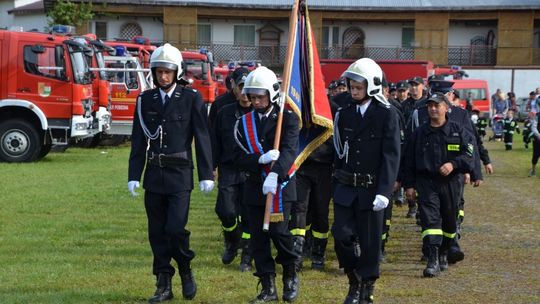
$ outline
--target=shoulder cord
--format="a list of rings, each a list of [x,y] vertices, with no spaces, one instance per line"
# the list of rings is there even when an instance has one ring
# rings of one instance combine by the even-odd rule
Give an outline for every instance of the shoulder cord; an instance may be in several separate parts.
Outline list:
[[[238,137],[238,136],[242,136],[242,135],[238,129],[238,127],[240,119],[237,119],[235,123],[234,130],[234,137],[237,144],[246,154],[250,154],[250,153],[246,147],[241,143]]]
[[[349,148],[348,139],[342,146],[341,142],[338,124],[339,120],[340,112],[338,111],[335,116],[334,125],[334,132],[333,141],[336,152],[339,159],[343,159],[344,156],[346,159],[346,163],[348,163],[348,154]]]

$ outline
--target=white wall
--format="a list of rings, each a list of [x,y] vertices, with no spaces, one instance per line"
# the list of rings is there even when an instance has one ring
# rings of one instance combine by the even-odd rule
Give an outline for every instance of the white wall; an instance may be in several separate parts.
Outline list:
[[[497,46],[497,26],[477,26],[469,25],[464,22],[451,22],[449,27],[448,38],[448,46],[470,46],[470,41],[473,37],[480,36],[487,37],[489,30],[493,31],[495,35],[494,44],[492,45]]]
[[[365,46],[372,47],[400,47],[402,44],[402,28],[413,26],[413,23],[399,22],[358,22],[354,23],[350,22],[323,22],[323,25],[330,27],[330,33],[329,38],[331,43],[332,39],[332,28],[336,26],[340,27],[338,41],[339,45],[342,45],[343,38],[343,34],[349,27],[357,27],[364,31],[365,37]]]
[[[148,37],[153,42],[159,42],[163,41],[163,26],[161,22],[151,17],[118,17],[120,18],[112,17],[100,17],[92,19],[94,20],[91,23],[90,30],[95,34],[95,21],[103,22],[107,22],[107,40],[113,40],[116,38],[121,38],[120,30],[123,25],[127,23],[136,23],[140,25],[143,32],[143,36]]]
[[[45,32],[46,28],[48,25],[47,19],[45,15],[43,14],[37,14],[35,15],[25,15],[15,16],[13,22],[14,25],[19,25],[23,26],[23,30],[25,31],[29,31],[33,29],[37,29],[40,32]]]
[[[12,14],[8,14],[8,11],[14,8],[14,3],[11,1],[0,1],[0,28],[8,28],[13,25],[13,16]]]
[[[493,94],[498,89],[506,93],[512,91],[516,94],[516,97],[528,97],[529,92],[540,86],[540,69],[468,69],[467,72],[470,79],[482,79],[487,80],[490,94]],[[512,82],[512,70],[514,73],[514,78]]]

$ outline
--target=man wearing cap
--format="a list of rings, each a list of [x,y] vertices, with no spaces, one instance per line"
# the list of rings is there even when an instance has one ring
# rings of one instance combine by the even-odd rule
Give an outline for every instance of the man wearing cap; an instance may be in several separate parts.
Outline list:
[[[240,82],[243,82],[249,73],[248,68],[240,67],[235,69],[230,78],[231,90],[217,97],[211,107],[208,116],[209,122],[211,126],[216,118],[217,114],[222,107],[228,104],[236,103],[239,101],[242,89],[239,86]]]
[[[448,250],[449,244],[444,236],[456,235],[456,219],[457,207],[464,173],[472,171],[473,149],[473,137],[459,124],[448,119],[447,114],[449,107],[449,102],[443,94],[435,93],[427,101],[427,106],[429,117],[429,122],[416,128],[408,143],[403,174],[403,185],[410,200],[414,200],[418,192],[418,198],[422,228],[423,250],[428,259],[426,267],[423,272],[424,277],[433,277],[439,275],[441,269],[439,263],[439,252],[443,253]]]
[[[236,145],[233,129],[237,120],[242,116],[252,110],[250,102],[246,95],[241,93],[248,70],[244,68],[239,68],[233,73],[234,77],[231,82],[234,102],[230,103],[231,99],[228,94],[213,105],[212,109],[219,108],[211,126],[213,157],[213,170],[219,169],[218,180],[218,194],[216,202],[215,211],[221,222],[224,238],[224,251],[222,257],[222,263],[228,265],[235,259],[238,249],[242,246],[242,255],[240,263],[240,271],[247,271],[251,270],[251,256],[249,244],[250,235],[249,231],[248,218],[245,205],[242,201],[245,178],[245,174],[236,168],[234,164],[234,156],[230,149]]]

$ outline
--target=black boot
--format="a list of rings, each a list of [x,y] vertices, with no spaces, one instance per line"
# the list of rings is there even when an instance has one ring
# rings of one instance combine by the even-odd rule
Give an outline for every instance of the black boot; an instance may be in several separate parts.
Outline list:
[[[325,252],[328,240],[326,239],[313,238],[313,244],[311,257],[312,263],[311,265],[312,269],[316,269],[320,270],[324,269],[325,257]]]
[[[310,258],[312,253],[313,240],[314,240],[311,230],[307,230],[306,233],[305,237],[305,241],[303,247],[302,257],[306,258]]]
[[[416,201],[412,200],[414,201],[408,201],[408,206],[409,208],[406,217],[408,218],[412,218],[416,217],[417,210],[418,210],[417,206]]]
[[[441,272],[444,271],[448,270],[448,265],[447,252],[445,251],[440,251],[439,254],[439,267]]]
[[[293,245],[293,250],[298,256],[298,258],[296,262],[297,268],[299,270],[303,268],[303,251],[304,241],[305,243],[304,237],[299,235],[296,235],[292,237]]]
[[[291,264],[289,265],[283,265],[283,293],[282,300],[288,302],[293,302],[297,298],[299,289],[299,278],[297,273],[295,264]]]
[[[374,292],[375,280],[366,280],[361,282],[361,290],[360,303],[363,304],[372,304],[374,299]]]
[[[197,290],[197,286],[191,269],[189,264],[184,266],[180,266],[179,273],[181,279],[182,287],[182,294],[185,299],[190,300],[194,298],[196,294]]]
[[[426,277],[434,277],[439,275],[440,273],[439,259],[438,250],[439,248],[436,246],[430,246],[427,248],[428,254],[428,260],[427,265],[423,272],[423,276]]]
[[[278,299],[275,282],[275,274],[266,274],[261,277],[259,282],[262,286],[262,289],[259,295],[249,303],[255,304],[256,303],[262,303],[269,302],[278,301]]]
[[[386,262],[385,249],[385,247],[386,241],[382,241],[381,244],[381,248],[379,258],[379,262],[383,263]]]
[[[354,269],[350,269],[346,268],[345,271],[349,280],[349,288],[348,293],[343,303],[344,304],[357,304],[360,302],[361,282],[361,278]]]
[[[249,240],[247,239],[243,239],[242,242],[242,250],[240,266],[240,271],[243,272],[247,272],[251,271],[252,267],[252,261],[253,259],[251,253],[251,249],[249,245]]]
[[[153,297],[148,300],[148,303],[159,303],[165,301],[171,300],[173,297],[171,278],[171,275],[168,273],[159,273],[157,276],[156,290]]]
[[[463,260],[464,258],[464,254],[461,250],[459,246],[451,246],[448,251],[447,255],[448,263],[453,264]]]
[[[240,230],[236,227],[233,231],[223,231],[224,235],[224,251],[222,257],[222,263],[226,265],[230,264],[234,260],[237,255],[240,244],[240,233],[239,235]]]

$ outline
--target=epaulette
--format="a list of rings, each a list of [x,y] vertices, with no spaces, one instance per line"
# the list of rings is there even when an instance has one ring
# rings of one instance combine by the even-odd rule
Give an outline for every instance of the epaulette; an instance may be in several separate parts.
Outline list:
[[[340,107],[336,110],[339,111],[347,109],[351,107],[352,106],[356,106],[356,104],[354,103],[350,103],[346,105],[347,106]]]
[[[390,103],[386,104],[383,103],[379,101],[377,101],[379,107],[382,107],[386,109],[390,109],[391,107]]]

